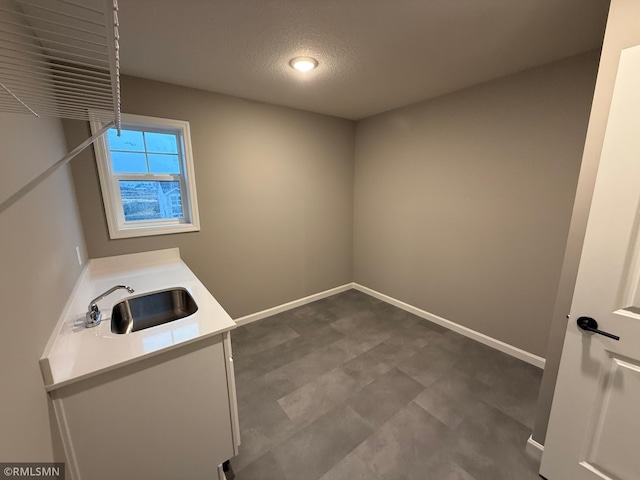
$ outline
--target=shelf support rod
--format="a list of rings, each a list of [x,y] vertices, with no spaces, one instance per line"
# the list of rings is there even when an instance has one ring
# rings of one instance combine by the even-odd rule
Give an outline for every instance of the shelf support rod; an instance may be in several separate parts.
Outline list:
[[[1,87],[11,96],[17,101],[31,113],[35,116],[38,117],[40,116],[33,110],[23,101],[17,96],[7,87],[2,83],[0,83],[0,87]]]
[[[65,156],[52,165],[39,175],[5,200],[0,205],[0,214],[1,214],[52,174],[65,165],[72,159],[80,153],[87,147],[92,144],[108,130],[114,126],[114,122],[109,122],[97,132],[79,145]]]

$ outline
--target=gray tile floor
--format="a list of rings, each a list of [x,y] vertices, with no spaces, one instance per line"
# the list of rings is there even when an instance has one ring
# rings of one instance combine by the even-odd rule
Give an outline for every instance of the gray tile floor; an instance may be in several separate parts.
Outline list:
[[[238,328],[232,332],[242,443],[239,456],[230,461],[237,480],[399,480],[403,479],[464,480],[538,480],[538,464],[524,452],[531,430],[542,371],[532,366],[357,291],[351,290]]]

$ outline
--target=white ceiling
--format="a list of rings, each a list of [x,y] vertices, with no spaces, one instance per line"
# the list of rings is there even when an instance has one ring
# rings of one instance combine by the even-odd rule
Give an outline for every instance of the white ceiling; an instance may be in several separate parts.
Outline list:
[[[122,71],[126,74],[352,119],[358,119],[600,47],[609,3],[605,0],[120,0],[121,46]],[[310,73],[300,74],[288,66],[288,60],[298,55],[311,55],[319,60],[320,66]]]

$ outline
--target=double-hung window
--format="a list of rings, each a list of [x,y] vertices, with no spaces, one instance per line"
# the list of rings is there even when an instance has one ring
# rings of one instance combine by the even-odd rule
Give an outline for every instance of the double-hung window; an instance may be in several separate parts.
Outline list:
[[[189,128],[189,122],[123,114],[121,134],[114,128],[107,131],[94,145],[109,232],[111,239],[187,232],[199,230],[199,222]],[[92,131],[97,131],[102,125],[98,122],[92,122]]]

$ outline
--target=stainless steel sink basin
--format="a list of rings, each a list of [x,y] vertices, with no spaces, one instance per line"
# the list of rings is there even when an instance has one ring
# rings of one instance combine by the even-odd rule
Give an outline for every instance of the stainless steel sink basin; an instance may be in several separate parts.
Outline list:
[[[153,292],[133,297],[130,297],[115,305],[112,310],[111,323],[111,333],[122,334],[134,332],[170,322],[186,317],[195,313],[198,309],[196,302],[187,290],[183,288],[175,288],[166,290]]]

